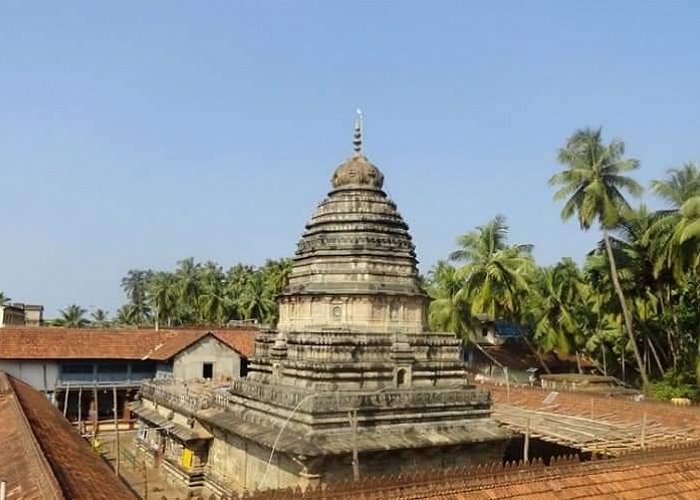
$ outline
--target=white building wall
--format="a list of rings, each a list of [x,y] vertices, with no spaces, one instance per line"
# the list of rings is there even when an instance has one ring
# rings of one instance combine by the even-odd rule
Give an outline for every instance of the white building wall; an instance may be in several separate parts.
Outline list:
[[[210,335],[205,337],[180,353],[175,357],[173,367],[173,377],[177,379],[191,379],[202,378],[203,368],[203,363],[213,363],[213,379],[231,379],[240,377],[241,361],[239,354],[234,350],[214,337]]]
[[[57,384],[60,376],[60,369],[58,363],[50,361],[40,360],[8,360],[2,359],[0,362],[0,371],[4,371],[9,374],[27,383],[39,391],[48,392],[52,392]]]

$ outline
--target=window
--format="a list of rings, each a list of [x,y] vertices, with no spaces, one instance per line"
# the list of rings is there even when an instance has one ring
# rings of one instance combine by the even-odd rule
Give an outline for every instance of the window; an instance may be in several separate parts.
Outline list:
[[[90,363],[66,363],[61,366],[61,379],[63,383],[72,382],[91,382],[95,380],[94,373],[94,365]]]
[[[212,379],[213,377],[213,363],[203,363],[202,372],[202,377],[206,379]]]

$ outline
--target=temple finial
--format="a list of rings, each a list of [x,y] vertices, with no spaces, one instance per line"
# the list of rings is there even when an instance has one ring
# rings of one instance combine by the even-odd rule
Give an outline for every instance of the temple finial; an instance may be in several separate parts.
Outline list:
[[[361,109],[356,109],[357,117],[355,123],[354,135],[353,144],[353,148],[356,154],[360,154],[362,150],[362,119],[363,117]]]

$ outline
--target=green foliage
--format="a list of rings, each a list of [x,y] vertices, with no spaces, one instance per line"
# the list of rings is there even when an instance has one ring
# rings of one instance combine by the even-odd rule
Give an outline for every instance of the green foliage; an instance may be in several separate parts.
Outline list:
[[[201,263],[192,258],[187,258],[178,262],[173,271],[131,270],[122,280],[122,286],[129,301],[117,311],[115,322],[122,325],[153,325],[157,328],[162,326],[208,325],[221,326],[232,320],[249,319],[272,325],[277,319],[276,297],[286,285],[291,268],[290,259],[269,260],[261,267],[238,264],[225,271],[219,264],[209,261]]]
[[[583,129],[574,133],[559,152],[558,159],[565,169],[551,177],[550,184],[559,187],[554,198],[565,202],[561,214],[563,219],[576,218],[584,230],[599,224],[603,234],[600,243],[590,251],[581,267],[567,257],[552,266],[540,267],[533,262],[530,245],[513,245],[508,242],[508,226],[501,215],[458,238],[458,249],[451,253],[448,261],[440,261],[429,273],[425,284],[430,297],[429,321],[432,329],[453,331],[469,339],[475,316],[515,321],[524,327],[539,350],[586,354],[601,370],[635,384],[647,378],[662,380],[653,386],[658,397],[697,397],[696,383],[700,382],[700,196],[700,170],[692,163],[668,171],[667,178],[651,182],[652,192],[670,204],[670,208],[654,212],[643,205],[631,207],[625,195],[638,196],[642,187],[627,175],[639,167],[639,161],[625,158],[624,142],[616,140],[604,144],[601,130]]]
[[[439,261],[437,265],[430,271],[426,283],[428,293],[431,299],[429,310],[429,325],[435,331],[452,331],[464,339],[472,339],[472,331],[469,326],[470,312],[469,304],[462,293],[465,283],[465,279],[457,277],[457,269],[446,261]]]
[[[108,312],[102,309],[97,309],[91,313],[92,320],[90,325],[99,328],[105,328],[111,326],[111,322],[108,316]]]
[[[529,286],[529,277],[535,265],[531,255],[532,245],[510,245],[507,240],[508,228],[505,217],[498,215],[493,220],[458,238],[458,249],[450,253],[450,260],[463,264],[456,270],[455,278],[463,281],[460,292],[462,299],[471,305],[471,315],[485,314],[493,318],[502,318],[513,319],[519,317]]]
[[[61,316],[52,323],[57,326],[61,326],[69,328],[79,328],[88,326],[90,322],[85,316],[87,310],[76,304],[71,304],[64,309],[59,311]]]
[[[656,399],[663,400],[668,400],[676,398],[687,398],[696,401],[700,401],[700,388],[693,381],[687,372],[667,372],[664,376],[662,380],[653,385],[653,394]]]

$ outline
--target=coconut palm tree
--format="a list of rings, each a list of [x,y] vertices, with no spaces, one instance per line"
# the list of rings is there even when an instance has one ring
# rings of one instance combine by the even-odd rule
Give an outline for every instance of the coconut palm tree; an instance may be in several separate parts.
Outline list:
[[[87,326],[90,322],[85,316],[87,310],[76,304],[71,304],[64,309],[59,311],[60,317],[54,322],[56,325],[71,328],[79,328]]]
[[[238,299],[238,307],[241,312],[244,319],[257,319],[264,322],[270,322],[276,320],[277,305],[269,290],[265,288],[264,276],[259,272],[252,274],[244,286]]]
[[[573,350],[577,350],[582,345],[584,336],[582,328],[586,324],[582,317],[584,310],[581,294],[583,279],[579,270],[573,260],[566,258],[556,265],[552,267],[538,269],[532,289],[528,314],[532,319],[534,339],[542,351],[547,352],[554,350],[562,354],[567,354]]]
[[[172,321],[175,314],[176,314],[178,289],[176,277],[172,273],[166,272],[155,272],[147,284],[146,289],[148,302],[154,313],[154,319],[155,329],[159,330],[160,325],[163,320],[167,321],[168,326],[172,326]]]
[[[694,162],[688,162],[679,168],[672,168],[667,171],[668,178],[663,180],[653,180],[651,183],[651,189],[657,196],[670,203],[673,209],[677,209],[691,198],[700,194],[700,170]]]
[[[180,309],[185,316],[190,316],[189,320],[196,320],[197,310],[197,301],[201,288],[200,275],[201,277],[201,264],[196,262],[194,258],[191,257],[178,261],[175,273],[178,281]]]
[[[0,292],[0,306],[8,304],[11,302],[11,298],[7,296],[2,292]]]
[[[509,245],[507,241],[508,227],[504,216],[498,215],[493,220],[458,238],[458,249],[450,253],[450,260],[464,263],[456,272],[456,278],[464,280],[463,297],[471,306],[471,315],[486,314],[493,318],[518,319],[522,303],[529,286],[528,281],[534,265],[531,253],[532,245]]]
[[[114,323],[120,326],[130,325],[137,325],[137,315],[135,311],[135,307],[131,304],[125,304],[117,310],[115,317]]]
[[[108,311],[101,309],[97,309],[91,313],[92,320],[91,324],[96,327],[103,328],[110,326],[111,323],[108,317]]]
[[[222,268],[216,263],[209,261],[202,266],[199,279],[199,295],[197,299],[198,313],[200,321],[207,324],[222,324],[227,321],[231,307],[230,301],[225,296],[225,276]]]
[[[602,129],[592,129],[588,128],[576,131],[567,141],[566,145],[558,151],[558,161],[566,168],[549,179],[549,185],[560,187],[554,196],[555,200],[566,200],[561,212],[562,219],[567,220],[576,217],[582,230],[589,230],[594,224],[598,224],[602,232],[610,268],[610,276],[622,310],[626,329],[635,357],[645,391],[649,388],[649,382],[637,344],[631,315],[619,279],[610,239],[609,231],[619,223],[621,210],[629,208],[624,191],[635,197],[641,195],[642,189],[637,182],[624,174],[639,168],[639,160],[625,158],[625,144],[619,140],[614,140],[606,145],[602,137]]]
[[[246,285],[250,278],[255,272],[255,268],[251,266],[238,263],[226,272],[226,276],[224,282],[224,295],[229,303],[232,307],[229,312],[229,316],[235,319],[239,319],[243,318],[243,314],[239,307],[240,303],[240,298]]]
[[[685,272],[698,266],[697,254],[700,247],[700,215],[700,170],[694,163],[688,162],[683,167],[669,170],[667,179],[652,181],[651,186],[653,192],[670,204],[670,209],[659,211],[654,222],[647,233],[646,239],[656,251],[657,256],[654,270],[658,275],[668,269],[679,283],[685,282]]]
[[[278,260],[267,260],[260,271],[263,273],[266,287],[270,290],[271,295],[275,297],[282,292],[288,281],[288,279],[292,269],[292,263],[291,259],[282,259]]]
[[[429,323],[432,330],[453,332],[464,339],[473,337],[473,331],[470,327],[470,320],[471,316],[469,304],[464,299],[462,292],[464,285],[464,279],[457,278],[457,269],[446,261],[439,261],[435,267],[429,272],[427,288],[431,301],[429,307]]]
[[[130,302],[130,307],[129,314],[132,321],[136,324],[142,324],[148,319],[150,312],[147,300],[147,284],[153,274],[151,270],[141,270],[133,269],[128,271],[127,275],[121,281],[122,288]]]

